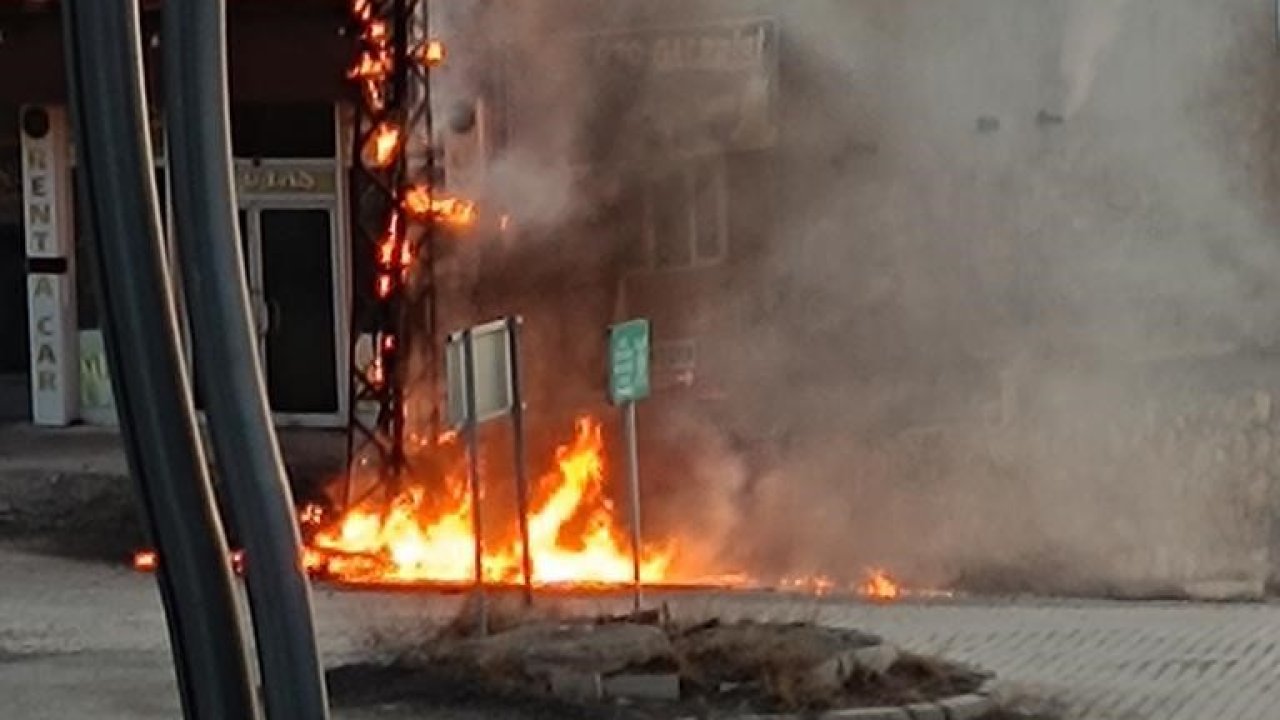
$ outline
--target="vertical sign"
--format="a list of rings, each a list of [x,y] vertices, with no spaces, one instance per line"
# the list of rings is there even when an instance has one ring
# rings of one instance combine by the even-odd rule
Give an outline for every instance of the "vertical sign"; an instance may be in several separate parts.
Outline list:
[[[622,407],[626,443],[631,513],[634,608],[638,613],[642,604],[641,587],[641,563],[642,543],[636,417],[636,402],[649,396],[650,336],[649,321],[642,319],[636,319],[611,326],[609,332],[608,360],[609,364],[608,390],[611,403]]]
[[[636,319],[615,325],[610,328],[609,339],[609,390],[611,403],[621,405],[646,398],[650,393],[649,361],[650,355],[650,334],[648,320]]]
[[[73,238],[71,221],[69,143],[65,113],[58,109],[29,105],[21,110],[24,233],[28,266],[28,297],[31,359],[32,417],[36,425],[64,426],[76,419],[78,395],[78,336],[76,330]]]

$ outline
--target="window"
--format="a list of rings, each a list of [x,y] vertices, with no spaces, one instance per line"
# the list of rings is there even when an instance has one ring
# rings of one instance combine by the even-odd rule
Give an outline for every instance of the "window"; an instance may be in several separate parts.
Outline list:
[[[268,104],[237,103],[231,107],[231,131],[234,156],[244,158],[333,158],[336,153],[333,106],[323,103]]]
[[[653,270],[683,269],[723,262],[727,254],[727,196],[724,163],[718,160],[689,165],[672,172],[650,178],[641,183],[643,226],[638,251],[631,253],[637,267]]]

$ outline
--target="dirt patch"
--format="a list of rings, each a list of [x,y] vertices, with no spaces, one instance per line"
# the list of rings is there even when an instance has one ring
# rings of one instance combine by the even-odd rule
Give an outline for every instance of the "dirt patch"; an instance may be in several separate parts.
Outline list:
[[[347,666],[330,671],[331,691],[337,703],[363,706],[387,703],[472,703],[481,698],[497,699],[506,706],[538,708],[557,718],[723,718],[749,713],[815,713],[836,708],[896,705],[930,701],[976,692],[991,675],[947,660],[903,653],[870,634],[803,623],[707,622],[683,627],[652,616],[639,620],[544,620],[482,639],[460,636],[453,625],[429,644],[384,663]],[[610,680],[638,676],[666,676],[679,692],[662,699],[609,695]],[[596,693],[567,698],[556,690],[568,674],[579,687],[597,688]],[[558,656],[593,658],[590,664],[548,661]],[[662,641],[636,631],[634,641],[619,629],[650,630]]]
[[[743,622],[728,624],[713,621],[672,632],[676,655],[682,666],[682,679],[688,686],[688,694],[714,706],[729,704],[766,712],[802,711],[915,703],[974,692],[989,678],[988,674],[948,661],[898,652],[875,636],[853,630],[828,628],[806,623],[774,624]]]
[[[514,709],[526,720],[604,720],[611,717],[620,720],[644,720],[652,716],[630,713],[622,707],[617,714],[601,715],[596,708],[588,708],[554,699],[478,675],[472,669],[435,663],[412,666],[393,662],[348,665],[330,670],[326,676],[330,697],[337,706],[353,708],[394,704],[433,710],[461,709],[484,712],[488,715],[509,717]]]

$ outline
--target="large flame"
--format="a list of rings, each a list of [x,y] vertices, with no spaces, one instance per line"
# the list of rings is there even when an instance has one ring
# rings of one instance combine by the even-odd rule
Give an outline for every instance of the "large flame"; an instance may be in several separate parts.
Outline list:
[[[308,569],[347,583],[468,583],[474,581],[473,508],[463,473],[448,473],[443,492],[430,493],[421,485],[410,486],[388,503],[368,502],[349,510],[335,525],[314,535],[304,559]],[[556,451],[555,467],[538,481],[533,493],[528,523],[533,584],[612,584],[630,582],[634,573],[627,532],[607,494],[602,426],[591,417],[577,420],[573,439]],[[487,582],[517,582],[523,579],[521,543],[513,528],[504,541],[484,550],[483,571]],[[669,544],[641,548],[641,579],[646,582],[665,581],[675,548]]]
[[[308,539],[300,562],[311,575],[353,585],[467,585],[475,580],[473,505],[463,461],[457,457],[457,434],[446,433],[429,446],[452,468],[436,479],[402,479],[403,489],[391,498],[378,497],[361,502],[337,518],[329,519],[318,505],[307,505],[297,519]],[[628,523],[612,502],[606,463],[602,423],[592,417],[578,418],[571,439],[556,450],[552,466],[533,486],[527,526],[534,586],[610,586],[631,583],[634,571]],[[770,588],[819,596],[853,594],[874,602],[951,597],[947,591],[906,588],[884,568],[868,568],[853,585],[825,574],[795,575],[769,581],[741,572],[722,572],[716,567],[689,567],[690,559],[678,553],[683,548],[695,557],[697,514],[692,508],[685,531],[641,547],[640,576],[644,584],[736,588]],[[511,584],[524,581],[522,545],[515,520],[509,515],[489,521],[510,526],[487,532],[482,564],[485,582]],[[142,550],[134,556],[134,569],[145,572],[156,571],[161,561],[154,550]],[[244,556],[238,549],[230,557],[234,570],[242,572]],[[490,488],[506,478],[490,477]]]

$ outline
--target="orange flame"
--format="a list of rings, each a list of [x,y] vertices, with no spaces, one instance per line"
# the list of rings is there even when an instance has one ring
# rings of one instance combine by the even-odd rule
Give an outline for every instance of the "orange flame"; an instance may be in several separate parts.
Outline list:
[[[315,535],[306,563],[327,575],[349,583],[388,583],[405,582],[470,583],[474,578],[472,504],[462,473],[450,473],[441,497],[431,497],[423,485],[413,485],[386,504],[366,503],[347,512],[335,526]],[[578,419],[573,439],[556,451],[555,468],[542,477],[534,490],[528,524],[534,583],[539,585],[560,584],[610,584],[630,582],[633,572],[629,543],[607,495],[602,426],[592,418]],[[511,537],[484,551],[483,572],[487,582],[513,582],[523,579],[519,539]],[[674,555],[673,545],[648,547],[642,549],[641,576],[646,583],[665,580]]]
[[[430,189],[421,185],[408,187],[403,194],[402,206],[406,212],[416,218],[430,218],[447,225],[458,228],[468,228],[475,224],[478,213],[475,204],[469,201],[449,196],[435,196]]]
[[[437,40],[431,40],[424,44],[421,53],[421,61],[423,65],[429,68],[437,67],[444,63],[446,56],[446,50],[444,44]]]
[[[385,374],[383,361],[382,357],[376,357],[370,365],[367,372],[367,378],[370,384],[377,388],[383,387],[385,380]]]
[[[401,130],[393,124],[384,122],[375,127],[365,142],[363,149],[363,157],[365,164],[372,168],[384,168],[390,166],[395,160],[401,145]]]
[[[869,599],[884,601],[890,601],[898,599],[902,594],[901,586],[889,576],[887,572],[882,569],[876,568],[869,571],[869,575],[859,588],[859,593]]]
[[[369,0],[353,0],[351,8],[353,17],[360,26],[360,36],[362,48],[357,59],[347,73],[347,78],[358,82],[367,105],[377,113],[385,108],[385,85],[394,68],[394,61],[390,45],[390,39],[386,23],[375,19],[373,3]]]
[[[390,296],[394,286],[394,278],[390,275],[383,274],[378,276],[377,280],[376,289],[377,295],[380,299],[384,299]]]
[[[347,72],[348,79],[357,80],[382,80],[389,75],[393,67],[393,62],[390,57],[381,53],[366,50],[361,53],[357,60]]]
[[[779,583],[781,588],[785,590],[802,592],[819,596],[824,596],[832,592],[836,587],[836,582],[828,576],[822,575],[813,576],[793,577],[785,578]]]
[[[371,43],[381,46],[388,42],[389,35],[386,23],[380,20],[374,20],[370,19],[366,23],[363,34],[363,39]]]
[[[144,550],[135,552],[132,563],[134,570],[141,572],[150,572],[155,571],[158,567],[158,554],[152,550]]]

